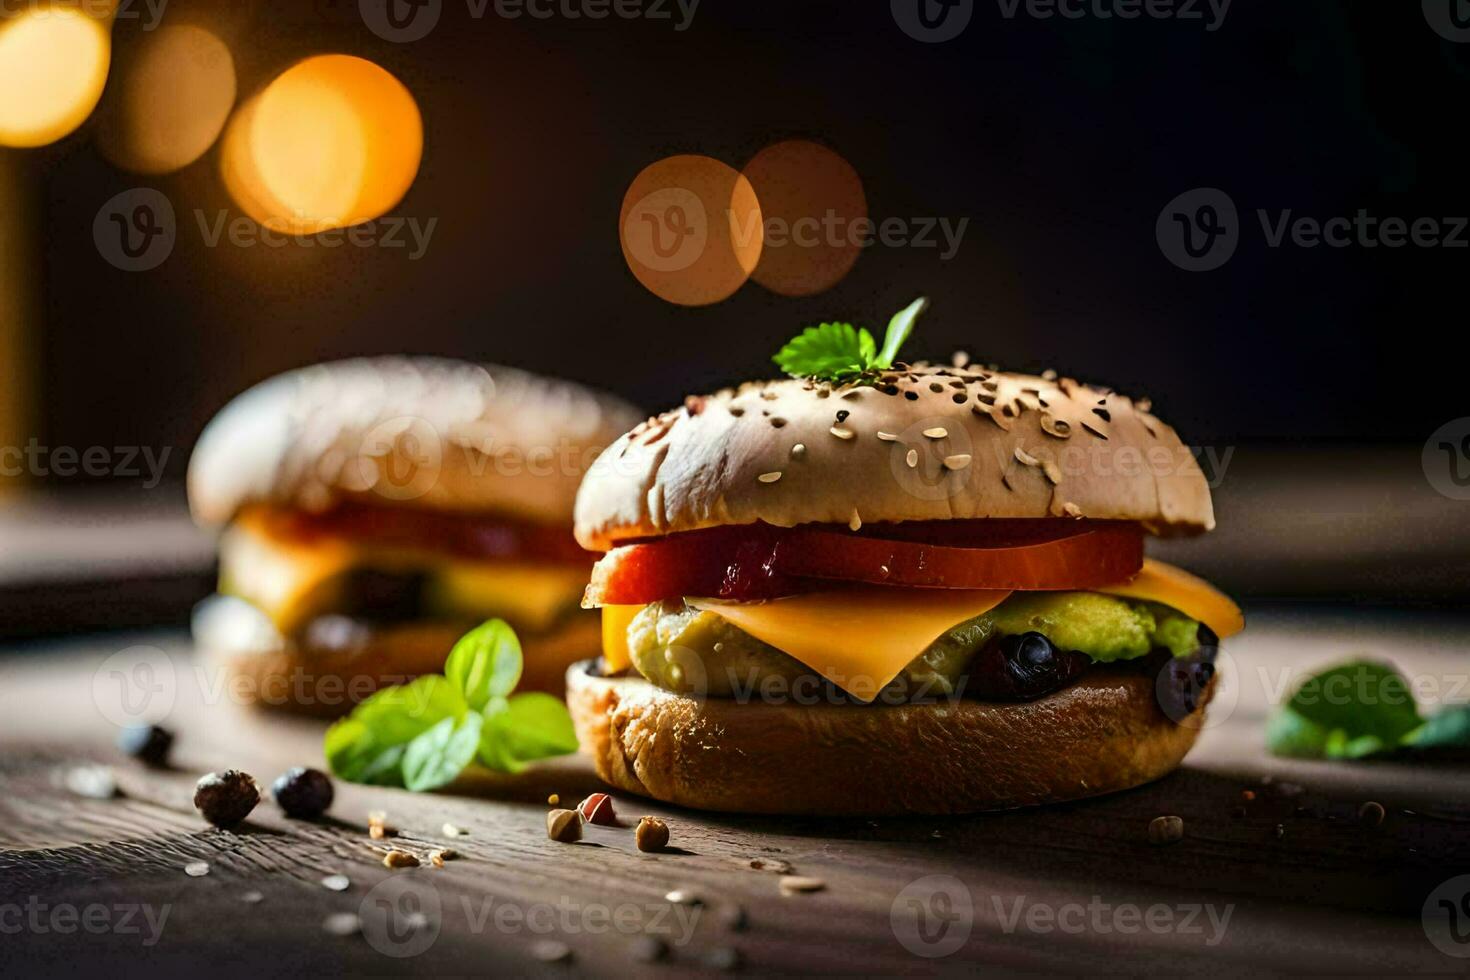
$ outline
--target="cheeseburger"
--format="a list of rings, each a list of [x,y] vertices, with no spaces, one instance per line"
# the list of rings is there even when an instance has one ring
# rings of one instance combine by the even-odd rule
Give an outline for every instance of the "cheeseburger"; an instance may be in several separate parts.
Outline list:
[[[1144,555],[1146,536],[1200,534],[1214,526],[1210,492],[1192,454],[1144,402],[1074,380],[967,366],[899,362],[895,356],[923,302],[895,317],[881,352],[868,332],[835,323],[809,329],[776,357],[792,378],[752,383],[699,397],[637,426],[613,444],[588,473],[576,501],[576,535],[582,546],[607,553],[596,565],[583,604],[602,608],[603,656],[567,671],[568,700],[582,742],[604,780],[623,790],[694,808],[768,813],[851,814],[963,812],[1075,799],[1137,786],[1174,770],[1194,742],[1215,686],[1214,663],[1220,641],[1244,626],[1237,606],[1203,580]]]
[[[467,629],[490,617],[502,617],[518,630],[526,655],[522,688],[560,691],[566,666],[598,648],[598,623],[577,607],[593,560],[571,537],[571,511],[577,484],[596,453],[638,418],[628,406],[605,395],[508,368],[426,358],[381,358],[322,364],[275,377],[237,397],[206,427],[189,464],[190,507],[200,524],[221,528],[219,592],[195,612],[198,645],[244,679],[234,685],[246,699],[327,715],[340,714],[382,686],[441,669],[453,644]]]

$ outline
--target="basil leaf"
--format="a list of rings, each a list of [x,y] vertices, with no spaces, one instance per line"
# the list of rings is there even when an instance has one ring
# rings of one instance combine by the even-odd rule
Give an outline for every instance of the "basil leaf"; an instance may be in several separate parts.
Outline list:
[[[506,772],[520,772],[529,762],[576,752],[578,745],[575,730],[565,704],[559,699],[543,693],[530,692],[493,700],[484,711],[485,724],[480,737],[479,760],[489,768]]]
[[[445,676],[462,695],[471,710],[480,711],[494,698],[507,696],[516,686],[522,673],[523,659],[520,643],[513,629],[502,620],[492,619],[466,634],[454,646],[446,663]]]
[[[405,787],[412,791],[425,791],[440,787],[454,781],[475,757],[481,733],[482,718],[479,714],[469,713],[460,718],[446,718],[411,741],[403,754],[401,766]]]
[[[335,775],[352,782],[381,785],[402,786],[400,763],[405,749],[404,745],[386,746],[380,743],[370,728],[357,718],[345,718],[328,728],[324,741],[324,752],[330,769]]]
[[[354,709],[351,718],[364,724],[381,744],[388,746],[406,743],[447,717],[457,717],[468,711],[466,701],[459,691],[442,676],[426,675],[406,685],[390,687],[377,692]]]
[[[1470,748],[1470,705],[1452,705],[1443,707],[1418,730],[1404,739],[1404,744],[1410,748],[1421,749]]]
[[[1269,719],[1266,732],[1266,742],[1269,752],[1279,756],[1306,758],[1325,758],[1329,735],[1328,731],[1321,726],[1304,718],[1288,708],[1284,707]]]
[[[816,377],[837,380],[847,376],[860,374],[871,366],[875,341],[867,330],[860,330],[847,323],[823,323],[813,327],[809,327],[782,347],[772,359],[783,371],[794,376]]]
[[[1369,661],[1354,661],[1319,673],[1302,684],[1293,695],[1287,706],[1298,714],[1330,731],[1341,730],[1349,740],[1362,736],[1373,736],[1386,745],[1392,746],[1423,723],[1413,696],[1401,674],[1393,666]]]
[[[870,359],[870,366],[882,369],[891,368],[900,349],[912,333],[918,316],[926,310],[929,302],[927,298],[921,297],[892,317],[886,330],[884,344],[881,352],[875,360]]]

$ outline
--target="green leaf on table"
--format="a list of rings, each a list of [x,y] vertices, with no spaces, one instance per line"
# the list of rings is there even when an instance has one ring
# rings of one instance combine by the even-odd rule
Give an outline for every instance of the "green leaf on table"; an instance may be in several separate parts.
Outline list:
[[[1369,661],[1353,661],[1321,672],[1303,682],[1267,725],[1267,746],[1273,754],[1309,758],[1356,759],[1394,750],[1425,723],[1403,676],[1393,666]]]
[[[522,674],[522,651],[515,633],[505,622],[493,619],[467,634],[455,645],[446,664],[446,676],[426,675],[408,684],[383,689],[356,707],[350,716],[329,727],[322,748],[331,772],[351,782],[405,787],[416,792],[435,789],[453,782],[478,756],[488,767],[517,772],[530,762],[575,751],[578,746],[567,709],[559,699],[538,692],[510,696]]]
[[[531,762],[575,752],[578,745],[572,721],[565,705],[561,700],[543,693],[530,692],[494,700],[484,710],[485,723],[480,736],[479,757],[482,764],[497,771],[518,772]]]
[[[482,716],[475,713],[468,713],[458,718],[446,718],[411,741],[403,754],[401,765],[405,787],[412,791],[426,791],[452,783],[475,758],[479,743],[483,721]]]
[[[523,665],[521,645],[513,629],[502,620],[493,619],[466,634],[454,646],[446,664],[445,675],[473,710],[480,711],[494,698],[508,696],[519,682]]]
[[[1470,705],[1447,705],[1427,720],[1423,726],[1405,738],[1404,743],[1407,747],[1418,749],[1459,749],[1470,748]]]

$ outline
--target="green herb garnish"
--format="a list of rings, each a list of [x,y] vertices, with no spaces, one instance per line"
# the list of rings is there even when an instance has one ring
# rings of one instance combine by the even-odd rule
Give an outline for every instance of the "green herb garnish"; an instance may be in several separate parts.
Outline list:
[[[1448,706],[1425,721],[1405,679],[1393,666],[1368,661],[1354,661],[1325,670],[1304,681],[1268,723],[1266,740],[1272,754],[1305,758],[1358,759],[1400,751],[1412,752],[1429,749],[1470,749],[1470,706]]]
[[[825,323],[804,329],[801,334],[789,341],[772,359],[783,371],[797,377],[836,381],[857,379],[892,367],[899,350],[912,333],[916,319],[928,306],[927,298],[920,298],[895,315],[889,322],[881,351],[877,347],[874,337],[866,328],[857,328],[848,323]]]
[[[415,791],[431,790],[449,784],[474,762],[500,772],[518,772],[531,762],[576,751],[577,743],[569,713],[561,700],[542,693],[511,694],[521,677],[523,659],[518,637],[505,622],[496,619],[475,628],[456,643],[446,663],[445,676],[431,675],[377,692],[325,732],[324,753],[333,774],[353,782],[403,787]]]

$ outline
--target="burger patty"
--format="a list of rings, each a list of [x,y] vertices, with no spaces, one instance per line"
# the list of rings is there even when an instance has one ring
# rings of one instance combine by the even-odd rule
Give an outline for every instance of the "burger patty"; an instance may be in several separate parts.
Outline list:
[[[1071,683],[1099,664],[1127,665],[1128,669],[1212,661],[1217,641],[1208,628],[1168,607],[1097,594],[1079,593],[1017,593],[990,612],[959,623],[935,640],[880,691],[877,700],[888,704],[954,696],[1006,701],[1035,699]],[[669,691],[700,696],[743,699],[759,697],[773,685],[785,690],[805,689],[845,699],[845,695],[802,662],[747,633],[715,613],[678,600],[649,604],[634,618],[628,629],[628,647],[634,667],[650,682]]]

